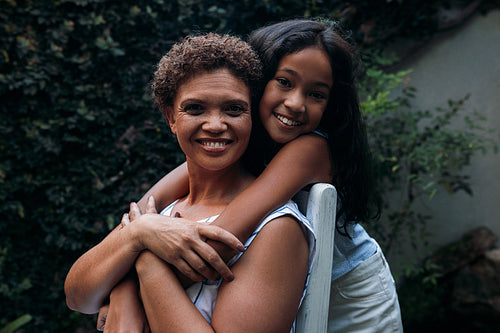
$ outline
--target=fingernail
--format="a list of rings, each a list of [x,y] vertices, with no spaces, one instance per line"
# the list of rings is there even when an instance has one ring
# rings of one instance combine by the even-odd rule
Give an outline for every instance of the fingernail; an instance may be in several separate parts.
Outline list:
[[[243,244],[239,243],[237,245],[237,249],[241,252],[245,251],[245,248]]]
[[[231,275],[227,277],[227,281],[230,282],[234,280],[234,276],[232,275]]]

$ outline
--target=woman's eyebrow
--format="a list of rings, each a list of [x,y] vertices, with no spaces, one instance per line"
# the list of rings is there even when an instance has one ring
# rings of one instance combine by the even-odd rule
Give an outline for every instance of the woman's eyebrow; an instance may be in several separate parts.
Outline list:
[[[189,98],[184,100],[180,103],[180,107],[185,107],[186,105],[193,104],[204,104],[204,101],[199,99],[191,98]]]
[[[204,105],[208,103],[207,101],[199,99],[193,98],[189,98],[185,100],[184,100],[180,103],[180,107],[182,108],[188,105],[193,104],[199,104]],[[234,104],[238,104],[244,107],[249,108],[250,104],[246,101],[242,99],[239,99],[235,98],[237,99],[232,99],[224,101],[224,105]]]
[[[240,99],[233,99],[226,101],[225,104],[238,104],[244,107],[249,108],[250,106],[248,102],[244,100]]]

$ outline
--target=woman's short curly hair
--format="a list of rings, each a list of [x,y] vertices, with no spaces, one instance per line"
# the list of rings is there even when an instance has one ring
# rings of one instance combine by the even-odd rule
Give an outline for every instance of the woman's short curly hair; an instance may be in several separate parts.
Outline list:
[[[241,39],[233,36],[209,33],[201,36],[188,36],[181,42],[175,44],[167,54],[162,57],[154,74],[152,85],[153,98],[157,107],[164,113],[167,106],[172,106],[178,87],[192,77],[200,73],[221,69],[228,69],[237,77],[244,81],[249,88],[254,99],[258,97],[262,76],[262,66],[259,57],[249,45]]]

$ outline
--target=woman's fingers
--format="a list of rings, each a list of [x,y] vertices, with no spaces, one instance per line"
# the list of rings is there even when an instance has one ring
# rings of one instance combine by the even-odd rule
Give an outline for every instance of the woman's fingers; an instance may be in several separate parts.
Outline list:
[[[212,225],[203,224],[199,224],[198,229],[199,235],[205,238],[213,240],[218,241],[230,247],[239,252],[245,251],[244,245],[240,242],[236,236],[222,228]]]
[[[122,227],[126,226],[126,225],[130,224],[129,214],[128,213],[124,213],[126,214],[123,214],[121,221]]]
[[[156,214],[157,212],[155,204],[155,201],[153,196],[150,196],[148,199],[146,207],[146,213],[152,214]]]
[[[206,277],[203,276],[199,274],[185,261],[181,259],[177,261],[173,265],[174,265],[178,271],[188,278],[193,281],[203,281]]]
[[[216,251],[204,242],[200,242],[200,244],[191,251],[185,254],[184,259],[194,271],[201,275],[205,278],[211,280],[217,280],[221,276],[230,281],[235,278],[232,273],[221,258]],[[202,244],[206,245],[204,248]]]
[[[209,245],[204,242],[198,242],[193,249],[197,252],[191,257],[186,257],[185,259],[190,265],[194,269],[200,274],[211,280],[216,280],[219,275],[223,278],[228,281],[232,281],[234,279],[234,275],[224,261],[214,249]]]
[[[135,202],[131,202],[133,203],[130,203],[129,218],[131,222],[142,215],[139,207]]]

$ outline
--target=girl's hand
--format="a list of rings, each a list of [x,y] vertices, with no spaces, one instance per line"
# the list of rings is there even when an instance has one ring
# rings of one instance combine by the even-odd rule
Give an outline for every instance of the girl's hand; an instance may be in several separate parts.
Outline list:
[[[139,208],[135,203],[131,203],[129,215],[124,217],[121,223],[128,224],[128,220],[132,221],[131,226],[137,225],[137,233],[144,248],[149,250],[165,261],[176,267],[179,272],[193,281],[200,281],[206,279],[217,280],[218,274],[228,281],[232,281],[234,276],[223,260],[213,248],[205,242],[208,238],[225,244],[239,252],[244,251],[244,246],[234,235],[219,227],[208,224],[195,222],[186,219],[170,217],[156,214],[154,198],[150,197],[147,204],[146,214],[142,215]]]
[[[110,303],[100,308],[97,323],[97,330],[107,332],[122,332],[149,333],[150,331],[142,305],[139,300],[138,294],[137,281],[132,278],[127,278],[115,287],[112,291],[110,297]]]

